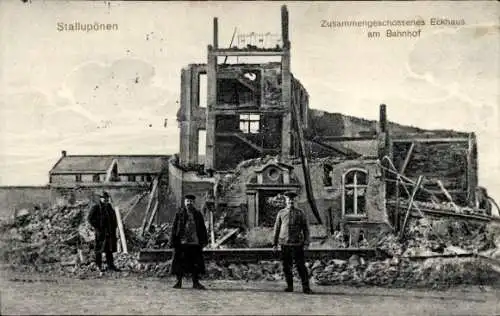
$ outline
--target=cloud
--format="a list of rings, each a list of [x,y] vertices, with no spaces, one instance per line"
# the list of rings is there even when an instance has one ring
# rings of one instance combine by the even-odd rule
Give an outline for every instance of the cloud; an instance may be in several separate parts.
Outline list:
[[[424,37],[416,43],[408,57],[407,65],[408,77],[429,83],[429,87],[440,88],[448,91],[449,95],[453,95],[476,106],[496,106],[499,93],[498,84],[499,86],[498,71],[500,65],[498,57],[500,53],[500,48],[498,40],[499,33],[497,28],[485,26],[465,27],[455,30],[441,30]],[[409,98],[414,98],[414,94],[409,94]]]
[[[157,81],[162,82],[161,78],[156,78],[156,72],[154,67],[148,63],[139,59],[125,58],[114,61],[110,64],[105,64],[94,62],[85,64],[73,70],[64,83],[64,89],[71,91],[72,98],[76,105],[84,109],[101,120],[110,120],[119,125],[120,119],[130,117],[132,112],[136,114],[132,116],[148,116],[158,107],[164,104],[165,100],[172,97],[167,88],[158,86]]]
[[[1,129],[2,133],[7,133],[30,134],[44,128],[44,121],[47,115],[52,109],[48,102],[48,98],[46,94],[34,90],[17,93],[3,94],[0,101],[0,116],[2,119]]]

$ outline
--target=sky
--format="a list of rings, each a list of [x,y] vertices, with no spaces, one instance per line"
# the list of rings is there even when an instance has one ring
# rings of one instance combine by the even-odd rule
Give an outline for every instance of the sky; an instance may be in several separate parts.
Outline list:
[[[180,71],[190,63],[206,63],[208,45],[212,42],[212,17],[219,18],[219,46],[228,46],[236,26],[239,33],[262,32],[280,33],[280,5],[287,4],[290,18],[291,70],[309,91],[311,108],[377,120],[379,104],[387,104],[388,120],[429,129],[451,129],[477,133],[479,150],[479,182],[500,202],[499,136],[500,4],[494,1],[426,2],[178,2],[35,1],[1,0],[0,9],[0,185],[39,185],[48,183],[48,172],[65,149],[69,154],[172,154],[179,151],[179,131],[176,120],[180,90]],[[425,26],[353,27],[323,27],[324,21],[409,20],[424,19]],[[58,31],[58,23],[92,23],[117,24],[117,29],[94,31]],[[421,31],[417,37],[386,37],[386,29],[402,31]],[[464,25],[430,25],[432,18],[464,21]],[[380,38],[368,37],[368,31],[379,31]]]

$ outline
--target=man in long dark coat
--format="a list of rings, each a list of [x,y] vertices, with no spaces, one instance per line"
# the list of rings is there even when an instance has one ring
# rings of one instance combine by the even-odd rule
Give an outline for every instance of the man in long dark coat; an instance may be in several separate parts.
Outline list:
[[[117,251],[117,241],[116,230],[118,225],[115,211],[109,201],[109,195],[107,192],[103,192],[100,196],[100,202],[92,207],[87,218],[90,224],[94,228],[95,234],[95,261],[98,268],[102,272],[106,271],[102,267],[102,253],[105,252],[107,266],[109,270],[120,271],[114,264],[113,253]]]
[[[174,253],[171,270],[172,274],[176,275],[177,281],[173,288],[182,288],[182,279],[185,273],[192,273],[193,288],[202,290],[206,289],[199,281],[199,276],[206,272],[203,256],[203,249],[208,243],[208,235],[203,216],[200,211],[193,206],[195,198],[193,195],[185,195],[184,207],[181,207],[175,215],[170,242],[170,246],[174,249]]]

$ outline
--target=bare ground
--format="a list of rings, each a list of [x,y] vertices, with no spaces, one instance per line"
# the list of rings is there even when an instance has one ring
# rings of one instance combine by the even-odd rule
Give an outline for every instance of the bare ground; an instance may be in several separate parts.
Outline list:
[[[313,286],[314,295],[305,295],[300,292],[300,284],[296,288],[296,293],[282,293],[283,282],[204,281],[209,290],[201,292],[190,288],[190,282],[186,280],[182,290],[172,290],[173,279],[147,278],[132,276],[121,278],[116,275],[108,275],[101,278],[81,280],[64,277],[48,277],[44,275],[15,273],[3,271],[1,285],[1,314],[182,314],[207,315],[222,314],[226,315],[251,314],[341,314],[358,315],[362,314],[377,315],[488,315],[500,314],[500,290],[488,287],[479,287],[457,288],[445,291],[426,291],[399,289],[371,288],[358,288],[338,286]]]

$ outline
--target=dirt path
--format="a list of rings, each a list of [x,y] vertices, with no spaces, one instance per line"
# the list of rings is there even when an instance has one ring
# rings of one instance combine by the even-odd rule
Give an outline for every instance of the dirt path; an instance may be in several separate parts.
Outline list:
[[[285,285],[280,282],[255,282],[205,281],[209,291],[202,292],[190,289],[190,283],[186,282],[184,290],[172,290],[172,279],[110,278],[80,280],[68,278],[3,274],[1,284],[1,314],[196,314],[223,314],[227,315],[250,314],[339,314],[358,315],[362,314],[377,315],[457,315],[500,314],[500,290],[491,288],[481,289],[476,287],[467,289],[442,291],[424,291],[395,289],[334,287],[314,286],[315,295],[307,296],[302,294],[298,286],[295,293],[282,293],[281,289]]]

